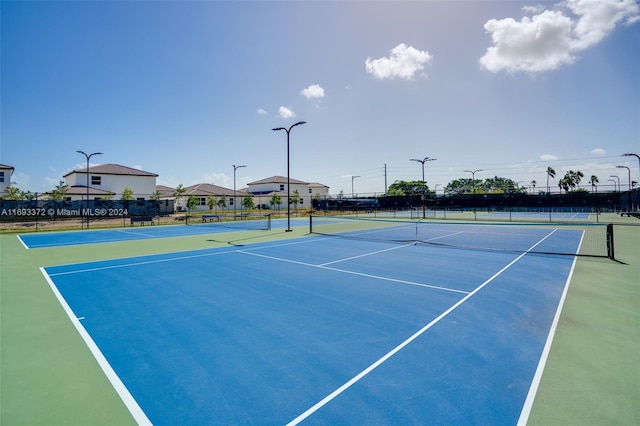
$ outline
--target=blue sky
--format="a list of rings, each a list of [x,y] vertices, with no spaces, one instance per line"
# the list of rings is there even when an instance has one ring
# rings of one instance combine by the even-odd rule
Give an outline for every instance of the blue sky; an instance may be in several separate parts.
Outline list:
[[[610,175],[618,175],[625,190],[628,171],[615,166],[629,166],[632,180],[640,181],[637,158],[620,156],[626,152],[640,153],[640,7],[635,0],[571,0],[564,2],[481,1],[319,1],[155,2],[147,1],[1,2],[1,130],[0,163],[15,167],[13,178],[21,189],[40,192],[51,190],[67,172],[85,165],[85,159],[76,150],[104,153],[92,158],[92,164],[115,163],[159,174],[157,183],[173,187],[204,182],[233,187],[233,165],[247,165],[237,171],[237,187],[273,175],[286,175],[286,133],[270,130],[306,120],[290,133],[291,178],[328,184],[331,193],[355,193],[383,192],[387,182],[422,179],[422,166],[410,158],[436,158],[425,164],[425,181],[440,192],[451,179],[471,177],[463,171],[480,169],[475,178],[506,177],[527,186],[534,179],[542,190],[549,165],[561,176],[570,169],[583,171],[585,188],[591,174],[597,175],[603,188],[612,184]]]

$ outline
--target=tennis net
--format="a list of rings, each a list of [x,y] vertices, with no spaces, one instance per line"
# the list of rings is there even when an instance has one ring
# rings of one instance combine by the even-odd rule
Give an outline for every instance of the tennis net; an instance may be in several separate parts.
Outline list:
[[[572,255],[613,258],[613,225],[592,223],[572,224],[513,223],[444,222],[354,217],[350,216],[324,216],[310,215],[310,233],[348,238],[422,244],[478,250],[486,250],[521,253],[525,252],[547,254]]]
[[[271,230],[271,214],[244,213],[242,214],[206,214],[189,216],[186,223],[191,226],[199,226],[222,227],[240,230]]]

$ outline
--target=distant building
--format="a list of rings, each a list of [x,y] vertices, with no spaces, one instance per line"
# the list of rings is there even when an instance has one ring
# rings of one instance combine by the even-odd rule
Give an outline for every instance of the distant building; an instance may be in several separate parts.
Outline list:
[[[5,189],[11,185],[11,177],[14,171],[14,167],[2,164],[0,164],[0,197],[4,193]]]
[[[281,199],[281,203],[279,207],[286,206],[287,192],[287,178],[282,176],[273,176],[268,178],[253,182],[248,183],[248,192],[254,196],[254,204],[269,208],[273,195],[278,195]],[[323,198],[327,196],[329,191],[329,187],[319,183],[310,183],[294,179],[289,179],[290,193],[289,197],[293,197],[297,190],[299,197],[298,208],[311,208],[313,198]]]
[[[156,190],[156,182],[157,174],[115,164],[104,164],[92,167],[75,170],[63,176],[67,185],[66,198],[71,201],[84,199],[87,195],[87,177],[89,185],[88,191],[90,200],[107,198],[111,197],[120,198],[125,189],[131,189],[136,200],[148,200],[153,196]]]
[[[195,210],[209,211],[210,210],[234,210],[234,204],[236,209],[240,209],[242,204],[242,199],[246,194],[246,189],[236,191],[234,196],[234,190],[207,183],[199,183],[185,188],[183,195],[176,200],[177,209],[182,211],[186,209],[187,200],[192,196],[198,198],[198,203]],[[213,209],[210,209],[209,205],[210,201],[214,203]]]

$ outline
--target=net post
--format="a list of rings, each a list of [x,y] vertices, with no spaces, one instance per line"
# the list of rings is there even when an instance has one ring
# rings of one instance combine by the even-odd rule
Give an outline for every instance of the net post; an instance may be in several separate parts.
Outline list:
[[[313,216],[314,215],[310,214],[309,219],[309,234],[313,234],[313,226],[312,222],[313,222],[312,220]]]
[[[267,216],[267,229],[269,232],[272,228],[271,216],[270,212]]]
[[[614,239],[613,224],[609,223],[611,224],[607,224],[606,232],[607,252],[608,259],[615,260],[614,243]]]

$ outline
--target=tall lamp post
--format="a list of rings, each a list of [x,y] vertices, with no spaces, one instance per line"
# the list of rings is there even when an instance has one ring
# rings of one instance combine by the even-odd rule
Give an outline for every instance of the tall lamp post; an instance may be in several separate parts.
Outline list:
[[[421,163],[422,169],[422,180],[423,188],[422,188],[424,191],[425,182],[425,178],[424,167],[426,162],[429,161],[433,161],[437,160],[434,158],[426,157],[423,159],[410,159],[410,161],[413,161]],[[422,197],[423,211],[423,220],[426,216],[426,208],[425,204],[426,192],[424,192]]]
[[[85,153],[84,151],[78,150],[76,152],[81,154],[85,156],[86,158],[86,208],[88,211],[89,205],[89,161],[92,156],[96,155],[100,155],[103,153],[99,152],[95,152],[90,154]],[[87,224],[87,230],[89,227],[89,218],[87,215],[86,226]]]
[[[630,168],[626,166],[623,166],[619,165],[615,167],[618,168],[623,168],[627,169],[628,173],[628,186],[629,192],[631,189],[631,175]]]
[[[425,181],[425,177],[424,168],[425,162],[429,161],[433,161],[437,160],[434,158],[426,157],[423,159],[410,159],[410,161],[420,162],[422,166],[422,182],[424,185]]]
[[[300,121],[290,126],[288,129],[283,127],[273,128],[272,131],[278,131],[282,130],[286,131],[287,135],[287,227],[286,232],[291,232],[290,221],[291,217],[290,210],[290,147],[290,133],[293,127],[307,123],[304,121]]]
[[[626,166],[618,165],[617,168],[623,168],[627,169],[628,175],[628,207],[629,211],[633,211],[633,201],[632,203],[633,198],[631,190],[631,175],[630,168]]]
[[[610,177],[617,179],[617,189],[615,189],[619,192],[621,191],[620,188],[620,180],[619,176],[614,175],[610,175]],[[616,188],[616,186],[614,183],[614,188]],[[615,184],[615,181],[614,182]]]
[[[622,155],[625,156],[634,156],[638,159],[639,167],[640,169],[640,155],[639,155],[635,153],[626,153]],[[637,194],[630,193],[630,199],[634,199],[634,194],[636,199],[637,199]],[[629,189],[631,192],[631,185]]]
[[[351,183],[352,194],[351,192],[352,198],[355,198],[354,187],[354,181],[355,179],[361,177],[359,176],[351,176],[352,184]]]
[[[239,168],[247,167],[244,165],[235,166],[237,165],[231,165],[233,166],[234,174],[234,185],[233,192],[234,200],[233,198],[234,208],[234,220],[236,220],[236,206],[237,202],[236,195],[236,170]]]
[[[482,169],[479,169],[475,170],[464,170],[464,172],[468,172],[472,174],[472,192],[474,196],[474,220],[478,219],[477,218],[476,206],[475,197],[475,173],[476,173],[484,170]]]

